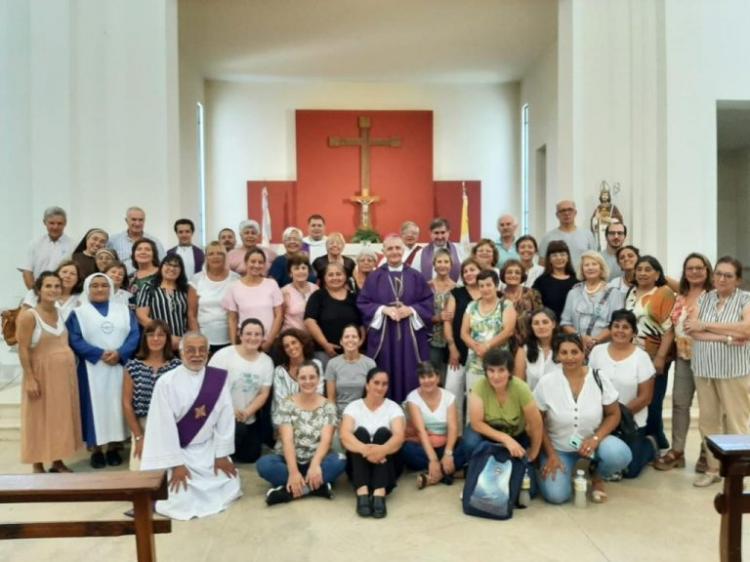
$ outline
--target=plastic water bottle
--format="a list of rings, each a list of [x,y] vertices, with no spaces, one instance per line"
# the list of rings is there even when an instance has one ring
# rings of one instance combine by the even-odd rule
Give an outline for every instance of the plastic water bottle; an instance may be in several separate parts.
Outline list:
[[[527,469],[525,470],[518,502],[519,507],[525,508],[530,505],[531,498],[530,493],[531,481],[530,476]]]
[[[588,483],[584,471],[579,469],[576,473],[573,483],[574,491],[574,504],[576,507],[583,508],[587,507],[587,493]]]

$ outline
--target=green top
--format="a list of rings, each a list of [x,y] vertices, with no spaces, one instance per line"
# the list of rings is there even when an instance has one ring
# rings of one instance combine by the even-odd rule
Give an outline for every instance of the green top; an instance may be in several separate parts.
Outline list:
[[[527,383],[514,377],[509,380],[506,402],[500,404],[494,390],[485,377],[478,381],[471,392],[482,400],[484,411],[484,421],[490,426],[511,436],[517,436],[525,431],[525,417],[522,409],[533,400],[533,395]]]

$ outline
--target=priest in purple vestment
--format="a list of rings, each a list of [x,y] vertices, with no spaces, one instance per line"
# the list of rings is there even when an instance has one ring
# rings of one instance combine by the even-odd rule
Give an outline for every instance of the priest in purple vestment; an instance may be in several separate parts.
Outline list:
[[[390,374],[389,397],[401,404],[410,391],[418,387],[416,368],[419,362],[429,360],[429,350],[428,339],[432,325],[433,305],[433,294],[424,278],[418,271],[403,263],[404,243],[398,235],[391,235],[384,240],[383,246],[386,262],[370,274],[358,296],[357,303],[362,313],[364,324],[367,328],[367,355],[375,360],[376,364]]]

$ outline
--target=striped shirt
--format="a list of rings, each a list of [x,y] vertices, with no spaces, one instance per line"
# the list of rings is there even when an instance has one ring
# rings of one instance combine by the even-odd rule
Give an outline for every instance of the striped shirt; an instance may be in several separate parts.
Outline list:
[[[728,345],[723,341],[706,341],[694,340],[693,345],[693,356],[691,365],[695,376],[704,378],[721,379],[738,378],[750,374],[750,345]],[[726,301],[722,309],[718,310],[719,296],[715,290],[705,294],[699,300],[699,310],[698,317],[701,322],[726,324],[731,323],[737,323],[742,321],[744,311],[750,303],[750,293],[737,289]]]
[[[139,359],[130,359],[126,364],[125,368],[131,378],[133,384],[132,405],[134,412],[137,417],[147,416],[152,397],[153,389],[157,379],[164,373],[173,369],[182,364],[178,358],[173,358],[160,367],[154,372],[151,367]]]
[[[187,299],[187,293],[176,290],[167,290],[161,287],[155,287],[151,285],[146,285],[138,292],[136,308],[145,307],[150,308],[150,318],[162,320],[167,323],[171,331],[172,335],[181,336],[187,331],[187,314],[188,310]]]

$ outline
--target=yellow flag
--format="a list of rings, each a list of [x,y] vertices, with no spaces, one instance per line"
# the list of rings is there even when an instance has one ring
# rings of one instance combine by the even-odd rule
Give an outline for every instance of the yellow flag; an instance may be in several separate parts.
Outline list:
[[[469,202],[466,190],[465,182],[462,182],[462,206],[461,219],[460,244],[462,245],[466,255],[470,252],[469,215]]]

